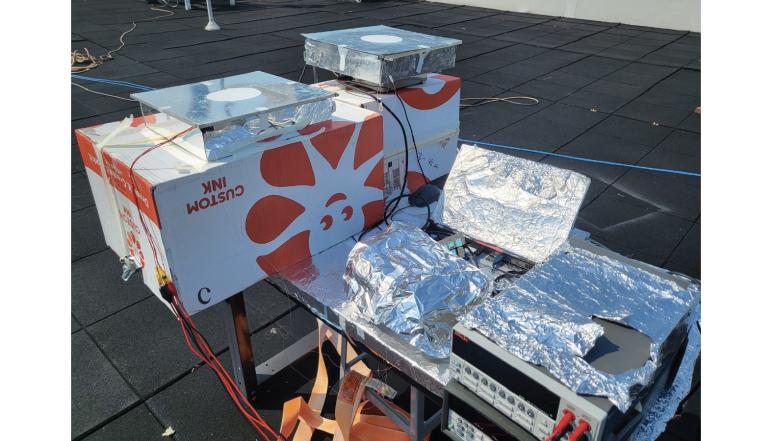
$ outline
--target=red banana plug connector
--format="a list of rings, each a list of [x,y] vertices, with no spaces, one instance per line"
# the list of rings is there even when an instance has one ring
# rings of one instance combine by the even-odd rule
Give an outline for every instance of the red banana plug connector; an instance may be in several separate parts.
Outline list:
[[[569,410],[565,408],[563,418],[559,421],[554,430],[552,434],[546,439],[543,441],[551,441],[555,440],[564,432],[571,422],[575,420],[575,415]]]
[[[580,423],[574,431],[569,437],[569,441],[576,441],[586,432],[590,432],[591,428],[590,424],[585,420],[580,420]]]

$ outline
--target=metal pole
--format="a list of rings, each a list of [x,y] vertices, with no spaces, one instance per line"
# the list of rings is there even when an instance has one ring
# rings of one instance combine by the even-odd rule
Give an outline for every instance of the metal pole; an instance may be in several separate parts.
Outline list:
[[[419,441],[424,437],[424,394],[414,386],[411,385],[410,392],[410,431],[409,435],[411,441]]]
[[[207,0],[207,6],[209,21],[205,28],[205,30],[212,31],[216,31],[220,30],[220,28],[215,22],[213,16],[211,0]]]
[[[226,330],[234,372],[234,380],[245,397],[254,405],[257,401],[257,388],[258,384],[252,347],[243,294],[241,292],[225,300],[228,307],[223,309]]]

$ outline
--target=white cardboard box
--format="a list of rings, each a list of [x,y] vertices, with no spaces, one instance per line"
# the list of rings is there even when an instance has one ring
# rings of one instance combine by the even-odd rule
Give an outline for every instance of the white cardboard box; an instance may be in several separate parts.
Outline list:
[[[425,183],[417,163],[411,133],[411,125],[414,134],[421,165],[428,181],[449,173],[456,156],[459,127],[459,112],[461,80],[456,77],[438,74],[429,74],[425,83],[396,90],[398,94],[391,93],[378,93],[368,90],[393,111],[402,122],[407,135],[410,154],[408,162],[408,188],[413,191]],[[370,97],[344,85],[335,80],[330,80],[316,85],[339,94],[334,100],[339,104],[345,104],[370,110],[382,114],[384,123],[384,174],[391,177],[404,176],[404,172],[397,174],[396,169],[404,170],[404,137],[398,123],[390,113]],[[389,196],[396,178],[386,178],[385,196]],[[401,98],[405,105],[404,109],[397,95]],[[401,180],[396,186],[401,187]]]
[[[252,145],[216,162],[205,162],[171,142],[141,155],[160,141],[138,118],[117,134],[118,122],[77,130],[77,136],[107,243],[119,255],[133,254],[143,265],[141,272],[145,284],[160,297],[155,260],[171,277],[179,296],[190,313],[200,311],[248,287],[272,273],[328,248],[381,220],[383,208],[383,124],[381,115],[361,108],[340,105],[332,120],[307,127],[299,132]],[[129,170],[136,159],[132,177]],[[147,232],[155,245],[155,254]]]

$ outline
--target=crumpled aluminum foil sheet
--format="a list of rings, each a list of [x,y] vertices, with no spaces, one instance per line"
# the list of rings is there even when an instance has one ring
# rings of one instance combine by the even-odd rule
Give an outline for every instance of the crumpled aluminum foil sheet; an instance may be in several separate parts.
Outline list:
[[[507,251],[536,263],[542,262],[568,237],[590,184],[590,179],[580,174],[548,165],[522,159],[502,153],[464,144],[460,150],[444,187],[444,192],[433,215],[433,220],[454,230],[462,232],[469,237],[498,246]]]
[[[662,392],[660,396],[631,437],[631,441],[654,441],[665,431],[668,421],[673,417],[680,402],[684,399],[691,389],[692,381],[695,365],[701,349],[701,335],[696,323],[701,321],[701,305],[698,304],[691,315],[687,347],[680,366],[671,386]]]
[[[490,301],[482,303],[458,320],[464,327],[477,330],[508,351],[526,361],[546,367],[559,380],[577,393],[606,397],[623,411],[627,411],[635,397],[631,395],[631,387],[649,384],[657,367],[663,344],[671,332],[687,325],[688,315],[700,298],[700,288],[694,285],[683,288],[673,281],[613,259],[564,243],[541,265],[533,269]],[[603,333],[602,327],[591,320],[592,316],[618,322],[638,330],[652,339],[651,358],[642,367],[619,374],[610,374],[595,369],[580,357],[585,355]]]
[[[279,110],[272,113],[249,117],[235,121],[231,121],[203,134],[205,153],[208,160],[213,161],[232,155],[233,146],[243,146],[252,142],[272,136],[285,133],[290,129],[294,129],[283,137],[288,140],[301,135],[296,132],[309,125],[329,120],[336,108],[335,102],[331,100],[324,100],[304,104]]]
[[[268,278],[285,292],[313,311],[313,313],[331,323],[336,324],[353,338],[361,342],[409,377],[438,397],[442,396],[446,384],[450,381],[449,360],[431,357],[391,331],[380,328],[361,315],[357,307],[344,294],[343,278],[349,253],[356,244],[356,240],[350,239],[283,270],[277,275]]]
[[[377,325],[384,325],[432,357],[445,358],[450,355],[450,341],[453,326],[457,323],[457,315],[466,312],[475,302],[489,295],[488,280],[480,270],[441,246],[419,228],[409,222],[394,221],[383,232],[359,242],[351,249],[343,278],[345,293],[358,307],[362,315]]]

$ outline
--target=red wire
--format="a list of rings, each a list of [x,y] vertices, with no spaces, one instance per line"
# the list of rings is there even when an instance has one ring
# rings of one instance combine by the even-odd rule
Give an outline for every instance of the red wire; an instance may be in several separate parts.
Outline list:
[[[261,435],[264,439],[268,440],[269,439],[258,426],[259,425],[265,427],[268,425],[263,421],[257,420],[247,413],[245,409],[241,405],[238,399],[234,393],[231,387],[226,380],[223,375],[227,376],[227,373],[220,372],[210,361],[193,348],[192,344],[190,342],[187,331],[185,328],[181,317],[178,317],[182,329],[188,345],[192,352],[208,365],[218,376],[226,388],[226,390],[242,413]],[[197,338],[194,333],[194,337],[211,355],[211,351],[205,343]],[[266,428],[270,430],[270,426]],[[216,361],[217,359],[213,356]]]
[[[183,135],[193,130],[194,126],[180,133],[179,133],[168,139],[154,146],[149,148],[136,157],[129,168],[129,172],[132,184],[132,193],[135,205],[137,207],[139,219],[147,237],[152,250],[156,267],[160,267],[159,262],[156,245],[144,220],[137,196],[137,186],[133,168],[140,158],[151,151],[166,144]],[[164,270],[168,270],[168,268],[164,268]]]
[[[277,435],[275,431],[263,420],[242,393],[231,377],[227,373],[225,369],[220,363],[207,344],[195,334],[194,336],[202,348],[204,348],[222,371],[222,375],[218,374],[223,382],[227,379],[241,398],[242,398],[249,408],[257,417],[257,419],[253,418],[242,409],[242,410],[249,419],[254,421],[275,436],[277,440],[283,439]],[[178,307],[180,311],[188,320],[191,325],[195,328],[191,318],[177,296],[175,294],[175,303]],[[204,360],[208,364],[217,372],[219,371],[208,362]],[[238,403],[236,397],[232,395],[234,399]],[[264,434],[263,436],[268,439]],[[223,374],[225,378],[222,377]]]
[[[194,349],[191,343],[186,329],[183,323],[183,317],[178,317],[184,335],[187,343],[192,352],[213,370],[225,387],[227,392],[242,413],[265,440],[269,439],[259,427],[262,427],[271,433],[279,441],[283,439],[276,434],[260,416],[243,395],[233,380],[213,353],[207,343],[198,335],[194,333],[193,337],[202,348],[207,352],[203,355]],[[156,267],[161,267],[158,258],[157,247],[144,219],[137,196],[137,185],[134,173],[134,167],[140,158],[151,151],[166,144],[194,129],[192,127],[146,150],[136,157],[129,168],[129,172],[132,184],[133,199],[138,211],[139,219],[150,245]],[[192,327],[197,329],[189,315],[174,292],[173,301]],[[233,390],[237,392],[257,418],[249,414],[242,405]],[[206,353],[216,362],[216,366],[209,359]],[[169,268],[163,268],[166,272]]]

